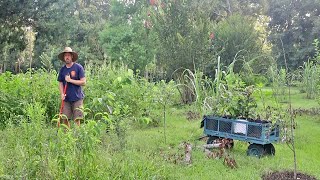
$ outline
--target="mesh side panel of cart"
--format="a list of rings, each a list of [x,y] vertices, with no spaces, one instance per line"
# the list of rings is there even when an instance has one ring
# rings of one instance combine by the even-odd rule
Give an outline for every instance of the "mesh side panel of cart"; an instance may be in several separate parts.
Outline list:
[[[217,131],[218,129],[218,120],[212,119],[206,119],[206,129]]]
[[[250,125],[248,125],[248,129],[247,136],[249,137],[260,138],[262,133],[262,126]]]
[[[219,123],[219,130],[220,132],[224,132],[231,133],[232,123],[233,122],[229,122],[221,121]]]

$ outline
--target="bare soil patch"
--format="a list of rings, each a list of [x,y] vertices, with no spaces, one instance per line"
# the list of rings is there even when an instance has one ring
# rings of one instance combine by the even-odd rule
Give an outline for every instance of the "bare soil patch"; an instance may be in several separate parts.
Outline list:
[[[262,177],[263,180],[294,180],[294,172],[292,171],[284,171],[280,172],[275,172],[264,175]],[[297,172],[297,179],[302,180],[318,180],[315,177],[302,173]]]

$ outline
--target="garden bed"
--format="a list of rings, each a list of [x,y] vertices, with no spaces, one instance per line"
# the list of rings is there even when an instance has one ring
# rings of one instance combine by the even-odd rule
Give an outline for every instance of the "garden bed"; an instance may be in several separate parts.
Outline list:
[[[292,171],[284,171],[280,172],[275,172],[264,175],[263,175],[262,179],[265,180],[281,180],[279,179],[293,180],[294,178],[294,172]],[[297,173],[297,179],[304,180],[316,180],[316,178],[312,176],[302,173]]]

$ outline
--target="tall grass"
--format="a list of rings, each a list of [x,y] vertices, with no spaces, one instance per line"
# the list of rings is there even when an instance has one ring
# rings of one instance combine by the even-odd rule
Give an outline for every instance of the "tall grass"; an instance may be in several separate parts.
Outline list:
[[[268,74],[271,82],[271,86],[272,88],[273,94],[275,97],[275,99],[280,99],[280,101],[284,101],[286,100],[285,97],[287,96],[284,96],[286,91],[285,90],[287,86],[287,73],[285,69],[281,68],[279,69],[275,66],[270,66],[268,70]]]
[[[30,103],[38,102],[42,104],[45,109],[45,115],[48,123],[50,120],[58,111],[59,103],[59,98],[58,83],[56,80],[57,75],[55,71],[48,72],[41,69],[36,71],[34,70],[29,70],[27,73],[14,75],[9,72],[0,75],[0,118],[0,128],[4,128],[8,123],[18,124],[26,115],[26,106]]]
[[[200,179],[210,179],[214,178],[221,179],[260,179],[263,174],[277,170],[292,170],[292,164],[291,151],[289,151],[286,144],[275,144],[276,155],[272,157],[266,157],[259,159],[246,156],[247,143],[236,141],[232,153],[238,164],[238,169],[229,169],[223,165],[223,159],[207,159],[201,147],[205,142],[196,140],[202,133],[202,129],[199,129],[199,121],[188,121],[184,116],[184,109],[168,113],[167,136],[167,143],[164,142],[159,134],[160,128],[134,129],[128,129],[128,144],[120,150],[116,148],[118,142],[116,137],[105,133],[103,123],[90,121],[79,129],[73,129],[67,132],[51,129],[28,122],[29,130],[23,130],[28,127],[10,127],[0,133],[2,138],[0,149],[0,178],[7,179],[31,179],[35,178],[42,179]],[[320,178],[318,167],[320,160],[317,155],[320,151],[317,147],[318,142],[320,118],[312,116],[297,117],[298,124],[296,134],[298,164],[300,171]],[[192,165],[187,165],[183,162],[184,150],[180,145],[186,141],[191,142],[193,147],[192,156]],[[19,129],[20,133],[16,133]]]
[[[318,92],[318,88],[317,87],[319,83],[319,71],[317,65],[315,64],[311,61],[307,61],[306,63],[305,61],[302,70],[302,81],[300,85],[301,90],[302,92],[306,92],[307,96],[307,98],[312,99],[313,99],[317,96]]]
[[[1,161],[3,172],[0,177],[7,177],[15,179],[31,179],[35,178],[64,179],[84,179],[97,177],[96,171],[98,167],[97,158],[98,158],[96,149],[101,142],[101,135],[105,132],[105,128],[94,121],[89,121],[80,128],[76,128],[67,132],[63,129],[56,130],[46,127],[43,115],[45,109],[41,108],[36,102],[36,105],[30,105],[28,111],[34,114],[30,117],[30,122],[23,122],[20,127],[9,127],[3,132],[2,136],[6,141],[6,143],[1,145],[5,147],[1,157]]]

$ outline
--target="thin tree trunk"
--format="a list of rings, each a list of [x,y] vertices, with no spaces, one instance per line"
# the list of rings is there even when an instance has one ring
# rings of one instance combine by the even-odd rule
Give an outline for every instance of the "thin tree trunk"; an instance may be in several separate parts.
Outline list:
[[[164,105],[163,107],[164,109],[164,113],[163,111],[164,115],[164,141],[166,145],[166,105]]]
[[[296,151],[295,147],[294,132],[294,127],[293,129],[294,124],[293,113],[291,103],[291,80],[290,80],[288,85],[289,89],[289,103],[290,119],[291,135],[291,140],[292,148],[294,159],[294,179],[297,179],[297,168]],[[284,47],[282,39],[280,38],[281,43],[283,52],[284,59],[286,67],[286,73],[288,73],[288,68],[286,56]]]

